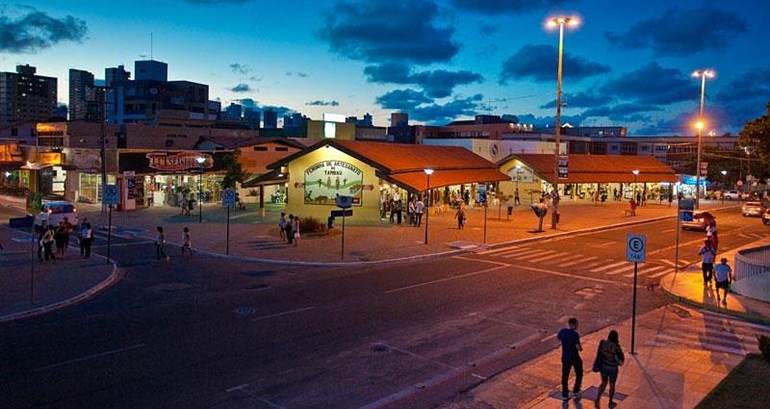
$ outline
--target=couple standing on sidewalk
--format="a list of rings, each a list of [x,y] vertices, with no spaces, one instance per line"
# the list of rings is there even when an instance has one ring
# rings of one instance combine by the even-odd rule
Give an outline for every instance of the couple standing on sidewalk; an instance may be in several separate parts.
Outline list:
[[[614,408],[616,405],[614,401],[615,387],[619,371],[619,366],[623,365],[625,358],[619,342],[618,332],[611,330],[606,340],[600,341],[591,371],[600,373],[601,381],[595,402],[596,409],[600,407],[600,400],[609,382],[609,408]],[[569,318],[568,327],[559,331],[558,338],[562,345],[562,372],[561,376],[562,392],[562,401],[567,402],[570,398],[568,380],[571,370],[575,370],[575,381],[571,397],[578,401],[581,397],[581,386],[583,374],[583,363],[579,352],[583,350],[577,330],[579,321],[575,318]]]
[[[710,292],[712,276],[716,282],[716,294],[717,302],[720,302],[720,289],[723,290],[723,296],[721,300],[723,305],[727,304],[726,298],[729,291],[730,282],[734,280],[734,275],[731,268],[728,263],[728,260],[724,257],[720,259],[720,263],[715,266],[714,264],[717,252],[715,242],[711,235],[705,239],[704,244],[699,251],[702,261],[702,269],[704,284],[704,288],[709,288]]]

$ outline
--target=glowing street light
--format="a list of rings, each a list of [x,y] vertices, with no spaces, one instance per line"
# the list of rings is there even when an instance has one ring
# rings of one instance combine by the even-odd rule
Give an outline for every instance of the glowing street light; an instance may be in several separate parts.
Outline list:
[[[428,228],[430,209],[431,200],[430,187],[430,178],[434,171],[434,170],[430,168],[423,169],[427,179],[426,183],[425,198],[426,206],[425,217],[425,221],[424,244],[427,245],[428,243]]]
[[[579,26],[579,19],[575,16],[557,16],[550,18],[546,23],[546,27],[554,29],[558,26],[559,32],[558,63],[557,68],[557,89],[556,108],[555,131],[554,168],[554,191],[558,197],[559,165],[561,130],[562,87],[563,65],[564,33],[565,26],[574,27]],[[556,229],[558,214],[558,200],[554,200],[551,223],[551,227]]]
[[[638,169],[635,169],[631,171],[634,176],[634,188],[633,190],[634,198],[636,198],[637,192],[637,186],[638,184],[637,179],[640,172]],[[640,203],[637,203],[637,205],[640,205]]]
[[[696,191],[695,206],[697,210],[699,208],[700,192],[701,165],[702,145],[702,132],[705,126],[704,117],[705,94],[706,78],[713,79],[716,75],[715,71],[710,69],[701,69],[693,72],[692,76],[701,80],[700,104],[698,120],[695,125],[698,132],[696,174]]]
[[[198,164],[199,168],[199,195],[198,193],[199,199],[199,223],[202,223],[202,185],[203,165],[206,160],[203,156],[199,156],[195,159]]]

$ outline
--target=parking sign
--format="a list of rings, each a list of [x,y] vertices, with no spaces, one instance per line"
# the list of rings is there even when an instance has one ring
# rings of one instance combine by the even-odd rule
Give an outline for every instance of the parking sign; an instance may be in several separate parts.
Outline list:
[[[627,261],[632,262],[645,262],[646,258],[646,235],[640,234],[629,233],[627,236],[626,257]]]
[[[115,205],[119,204],[119,190],[117,185],[113,184],[105,185],[105,190],[103,196],[103,203],[109,205]]]
[[[236,200],[236,195],[234,189],[229,188],[224,190],[223,195],[223,204],[227,207],[234,207]]]

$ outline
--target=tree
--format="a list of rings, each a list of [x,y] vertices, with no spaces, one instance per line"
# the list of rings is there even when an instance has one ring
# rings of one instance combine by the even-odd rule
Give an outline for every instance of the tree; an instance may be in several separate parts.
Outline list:
[[[223,157],[223,165],[226,171],[226,172],[221,183],[222,189],[231,188],[235,188],[237,182],[241,182],[248,177],[248,173],[243,170],[239,160],[241,152],[237,148],[234,152]]]
[[[740,147],[746,150],[752,162],[751,167],[753,175],[763,179],[770,177],[770,101],[767,106],[768,110],[768,114],[756,119],[747,122],[740,133],[738,142]]]

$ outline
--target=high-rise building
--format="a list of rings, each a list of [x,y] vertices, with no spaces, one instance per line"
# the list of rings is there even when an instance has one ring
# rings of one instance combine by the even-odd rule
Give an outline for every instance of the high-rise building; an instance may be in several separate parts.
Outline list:
[[[168,65],[162,62],[153,60],[144,60],[142,61],[135,61],[135,80],[139,81],[144,80],[149,80],[165,82],[168,81]]]
[[[277,129],[278,116],[277,112],[273,110],[264,110],[263,113],[263,119],[264,123],[263,127],[266,129]]]
[[[405,113],[396,112],[391,114],[391,120],[390,127],[404,127],[408,126],[408,115],[409,114]]]
[[[15,72],[0,72],[0,126],[2,126],[21,121],[46,121],[55,117],[57,109],[57,78],[51,77],[36,75],[36,67],[28,65],[18,65]]]
[[[240,121],[242,117],[242,105],[233,103],[229,103],[231,104],[225,108],[224,115],[224,119],[234,121]]]
[[[90,72],[84,70],[74,69],[69,69],[69,120],[84,120],[87,114],[87,96],[89,88],[94,88],[94,75]]]
[[[261,112],[252,107],[245,107],[243,111],[243,118],[242,118],[244,122],[248,127],[252,129],[256,129],[260,127],[261,117]]]
[[[106,68],[105,71],[105,87],[112,88],[114,85],[130,80],[130,72],[126,71],[123,65],[119,65],[118,67]]]

